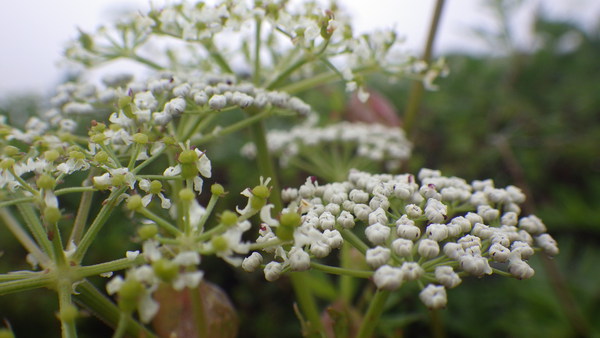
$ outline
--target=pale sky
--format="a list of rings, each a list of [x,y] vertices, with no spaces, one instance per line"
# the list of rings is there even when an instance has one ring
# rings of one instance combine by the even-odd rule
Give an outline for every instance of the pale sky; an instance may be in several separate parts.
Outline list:
[[[175,1],[163,0],[32,0],[9,1],[5,0],[0,15],[0,97],[14,93],[29,91],[46,94],[59,82],[64,71],[60,67],[61,56],[67,41],[77,37],[77,27],[92,33],[99,24],[111,22],[120,9],[148,11],[150,1],[157,6]],[[395,27],[400,34],[406,37],[406,48],[419,54],[425,40],[435,0],[339,0],[341,4],[349,8],[359,31],[368,31],[380,28]],[[483,5],[488,0],[447,0],[444,11],[435,50],[439,52],[462,50],[480,53],[489,51],[489,46],[473,37],[471,28],[478,27],[494,28],[493,20]],[[589,26],[597,24],[600,16],[600,0],[525,0],[521,11],[511,20],[520,44],[526,46],[532,43],[529,33],[532,14],[540,5],[554,16],[575,18]]]

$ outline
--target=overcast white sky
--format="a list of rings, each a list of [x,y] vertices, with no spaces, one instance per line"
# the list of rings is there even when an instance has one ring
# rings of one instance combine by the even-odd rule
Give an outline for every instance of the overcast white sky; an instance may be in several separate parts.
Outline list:
[[[46,94],[59,82],[63,73],[59,65],[66,42],[77,36],[77,26],[86,31],[93,31],[101,23],[108,23],[120,9],[147,11],[150,1],[158,6],[175,1],[163,0],[33,0],[5,1],[0,12],[0,97],[14,93],[28,91]],[[406,47],[414,51],[420,51],[425,40],[435,0],[339,0],[341,4],[349,8],[360,31],[367,31],[378,28],[394,27],[407,38]],[[464,50],[479,52],[485,51],[488,46],[473,37],[470,28],[477,27],[493,27],[493,21],[483,4],[490,0],[447,0],[445,6],[435,51]],[[600,16],[600,0],[525,0],[523,9],[514,19],[514,27],[522,44],[532,43],[528,35],[532,14],[540,5],[554,16],[576,19],[588,25],[597,24]]]

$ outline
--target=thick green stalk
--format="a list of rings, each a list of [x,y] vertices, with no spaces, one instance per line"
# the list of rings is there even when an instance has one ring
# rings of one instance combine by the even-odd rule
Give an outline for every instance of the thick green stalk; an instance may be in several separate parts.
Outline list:
[[[55,281],[54,276],[47,274],[37,273],[31,277],[5,282],[0,282],[0,296],[13,293],[21,292],[43,287],[50,287]]]
[[[75,314],[70,315],[70,314],[65,315],[65,314],[74,310],[74,305],[72,304],[71,297],[72,288],[70,280],[66,280],[58,282],[59,309],[60,307],[59,314],[60,313],[59,317],[61,322],[62,338],[76,338],[77,334],[75,324]]]
[[[74,298],[77,302],[85,307],[100,319],[112,327],[117,327],[121,311],[112,301],[94,287],[91,283],[85,280],[82,283],[78,284],[76,289],[77,293]],[[126,330],[128,335],[134,337],[157,338],[154,334],[142,325],[128,316]]]
[[[415,127],[414,125],[424,91],[424,84],[419,80],[415,80],[410,91],[407,104],[405,108],[404,121],[404,128],[410,140],[414,137]],[[433,46],[445,0],[437,0],[433,15],[423,56],[423,61],[429,63],[432,55]]]
[[[359,338],[367,338],[372,337],[375,330],[378,324],[380,316],[383,312],[385,303],[389,295],[389,291],[377,290],[375,294],[371,300],[369,307],[360,327],[359,332],[357,336]]]

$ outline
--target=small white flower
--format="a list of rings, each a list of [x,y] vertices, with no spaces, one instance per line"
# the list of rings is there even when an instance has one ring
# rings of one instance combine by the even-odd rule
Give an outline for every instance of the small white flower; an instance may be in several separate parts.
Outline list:
[[[438,242],[442,241],[448,237],[448,228],[445,224],[433,223],[426,227],[426,233],[428,237],[429,238],[433,240]]]
[[[113,278],[106,284],[106,289],[108,294],[111,295],[116,294],[121,288],[124,282],[124,280],[121,276],[117,276]]]
[[[341,247],[344,241],[342,236],[339,231],[334,229],[335,230],[325,230],[323,233],[323,237],[329,246],[333,249]]]
[[[420,256],[427,258],[431,258],[436,257],[439,253],[440,250],[438,242],[435,241],[430,239],[422,239],[418,242],[418,246],[417,250]]]
[[[499,243],[493,243],[489,249],[489,253],[492,258],[497,262],[504,262],[508,260],[510,254],[510,250],[501,244]]]
[[[373,280],[377,288],[385,290],[394,290],[400,287],[403,281],[403,274],[401,268],[394,267],[387,265],[383,265],[378,268],[373,275]]]
[[[289,252],[288,262],[290,267],[293,271],[304,271],[310,269],[310,258],[309,254],[305,252],[302,248],[297,247],[293,247]]]
[[[520,259],[516,258],[509,260],[508,269],[509,273],[519,279],[528,279],[532,277],[535,273],[534,269],[530,267],[527,263]]]
[[[283,268],[282,264],[278,262],[272,261],[265,266],[264,271],[265,279],[268,281],[274,281],[278,279],[281,275]]]
[[[220,110],[226,107],[227,103],[227,99],[224,95],[216,94],[218,95],[214,95],[208,100],[208,104],[211,110]]]
[[[551,235],[545,233],[540,235],[535,238],[536,244],[543,249],[546,254],[553,256],[557,255],[559,252],[558,245],[557,247],[557,242],[553,239]]]
[[[187,288],[192,289],[196,288],[202,280],[204,273],[203,271],[192,271],[188,272],[179,273],[178,277],[172,282],[173,290],[180,291],[187,287]]]
[[[404,280],[408,281],[417,280],[421,278],[425,273],[423,269],[418,263],[414,262],[404,262],[401,267],[401,268],[403,275]]]
[[[355,225],[354,219],[353,215],[349,212],[343,209],[337,219],[337,223],[341,225],[343,227],[349,229],[353,228]]]
[[[431,309],[440,309],[445,307],[447,303],[447,296],[446,291],[444,287],[430,284],[420,292],[419,297],[424,304],[426,306]]]
[[[411,255],[413,246],[413,242],[411,240],[402,238],[398,238],[393,241],[391,245],[393,252],[397,255],[401,257],[408,257]]]
[[[175,257],[172,261],[174,263],[181,266],[187,266],[198,265],[200,262],[200,256],[197,252],[193,251],[183,251],[178,254]]]
[[[384,244],[389,237],[391,232],[391,228],[387,226],[380,223],[375,223],[365,228],[365,234],[368,240],[375,245]]]
[[[140,250],[135,250],[137,251],[127,251],[126,254],[126,258],[131,261],[135,260],[138,256],[140,252],[138,251]]]
[[[447,288],[453,288],[459,285],[462,281],[459,275],[454,271],[452,267],[448,266],[439,266],[435,268],[435,277],[438,282],[443,285]]]
[[[375,248],[371,248],[366,251],[366,260],[367,264],[373,268],[376,268],[383,265],[387,263],[391,256],[391,252],[390,249],[380,246],[376,246]]]
[[[249,272],[253,272],[254,271],[259,267],[263,260],[263,258],[261,254],[257,252],[253,252],[252,254],[244,259],[242,263],[242,267],[245,271]]]

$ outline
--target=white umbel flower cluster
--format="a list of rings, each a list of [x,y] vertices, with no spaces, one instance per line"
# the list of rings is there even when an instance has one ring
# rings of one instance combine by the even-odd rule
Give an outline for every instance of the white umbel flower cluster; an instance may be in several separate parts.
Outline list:
[[[406,282],[418,280],[427,286],[419,296],[427,307],[438,308],[446,306],[446,288],[453,288],[461,283],[461,276],[472,275],[479,277],[497,272],[511,275],[518,279],[529,278],[535,273],[526,261],[538,249],[549,255],[557,255],[558,247],[539,218],[533,215],[521,216],[518,204],[524,201],[525,195],[516,187],[496,188],[491,180],[468,183],[462,178],[444,176],[437,170],[422,169],[417,177],[410,174],[394,175],[352,171],[345,182],[320,185],[313,179],[307,179],[306,183],[297,189],[286,188],[283,195],[290,201],[284,212],[292,210],[301,214],[301,222],[295,229],[291,245],[268,246],[265,251],[274,254],[278,274],[285,272],[285,267],[290,266],[295,270],[308,268],[309,262],[328,255],[343,242],[356,246],[356,235],[366,238],[364,253],[367,265],[373,269],[372,279],[379,289],[394,290]],[[277,222],[271,219],[269,224],[264,224],[258,242],[264,243],[277,237]],[[273,267],[269,265],[268,279],[273,280]],[[249,260],[256,261],[255,269],[259,263],[254,252]],[[329,238],[340,237],[334,246]],[[354,235],[351,241],[347,240],[351,231]]]
[[[379,124],[341,122],[321,127],[303,125],[295,127],[290,130],[276,130],[268,132],[268,140],[269,150],[278,157],[282,166],[288,166],[294,157],[305,157],[318,156],[315,149],[330,148],[336,151],[343,147],[355,162],[357,158],[363,158],[370,162],[383,163],[388,171],[398,168],[402,162],[410,157],[412,145],[407,139],[401,128],[384,126]],[[252,156],[255,152],[254,144],[246,144],[242,150],[243,155]]]

